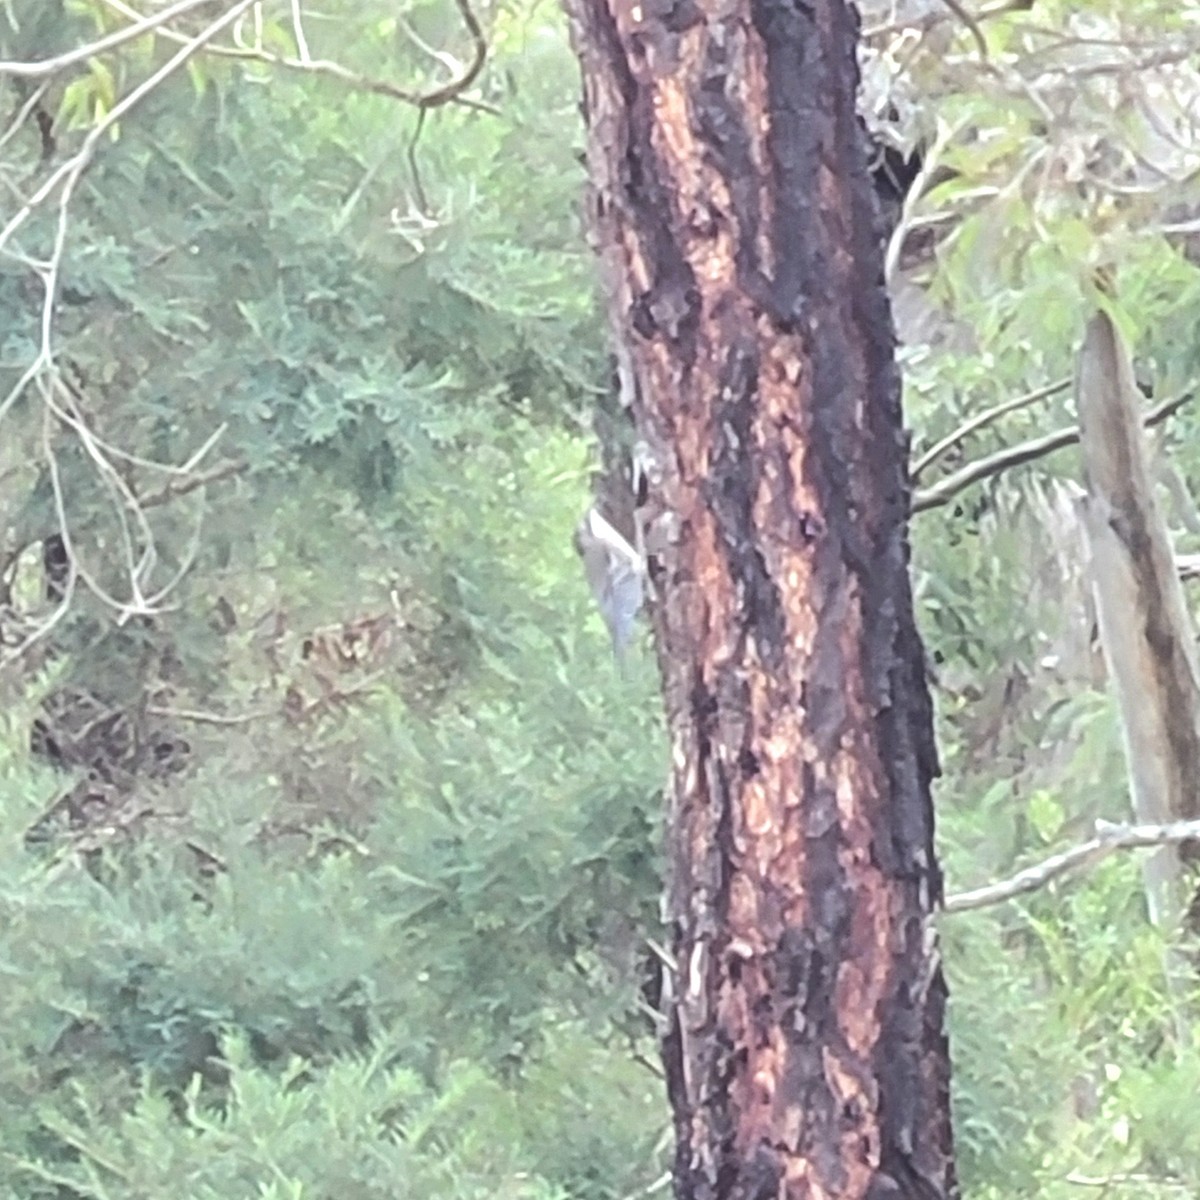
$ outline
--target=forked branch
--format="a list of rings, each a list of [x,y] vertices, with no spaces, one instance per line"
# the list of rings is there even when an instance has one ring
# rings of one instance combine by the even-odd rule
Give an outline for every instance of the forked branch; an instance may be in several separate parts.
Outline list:
[[[380,95],[412,105],[424,110],[458,102],[467,103],[462,95],[477,79],[486,62],[488,43],[481,22],[468,0],[453,0],[471,43],[471,58],[463,67],[456,64],[451,79],[427,91],[407,88],[353,71],[336,61],[312,58],[309,52],[298,3],[292,5],[293,35],[297,44],[297,56],[283,55],[269,50],[257,39],[252,43],[241,42],[234,46],[211,44],[205,49],[207,53],[218,56],[258,62],[285,69],[312,73],[334,79],[355,90]],[[147,20],[137,10],[123,0],[101,0],[107,7],[135,23]],[[158,33],[166,40],[182,43],[188,40],[187,36],[165,25]],[[454,62],[450,56],[430,50],[431,56],[444,65]],[[487,105],[472,101],[469,106],[487,109]]]

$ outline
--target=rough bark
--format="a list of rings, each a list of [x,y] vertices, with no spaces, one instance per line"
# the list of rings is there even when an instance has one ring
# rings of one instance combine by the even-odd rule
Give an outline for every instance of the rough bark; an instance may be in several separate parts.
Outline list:
[[[931,711],[908,579],[909,481],[878,222],[856,101],[856,20],[842,0],[566,0],[583,74],[594,241],[603,261],[626,400],[631,405],[647,472],[641,510],[655,595],[652,609],[674,757],[667,840],[676,972],[664,1055],[677,1133],[676,1194],[691,1200],[954,1196],[943,983],[928,917],[942,895],[932,842],[931,779],[936,770]]]

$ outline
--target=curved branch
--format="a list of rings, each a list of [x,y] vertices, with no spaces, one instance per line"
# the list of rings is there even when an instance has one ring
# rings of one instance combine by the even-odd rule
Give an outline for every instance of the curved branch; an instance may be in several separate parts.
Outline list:
[[[29,95],[23,102],[8,127],[0,138],[0,149],[9,142],[21,129],[31,113],[38,109],[49,88],[49,80],[43,80]]]
[[[946,504],[969,486],[1016,466],[1035,460],[1079,441],[1079,427],[1073,426],[1004,449],[994,454],[973,462],[927,488],[919,489],[914,495],[912,511],[914,515]],[[1143,419],[1143,427],[1150,428],[1161,423],[1193,398],[1192,392],[1168,400],[1146,413]]]
[[[899,218],[888,242],[885,254],[884,276],[890,285],[894,278],[908,234],[921,225],[915,217],[916,206],[924,195],[934,173],[941,164],[941,158],[952,140],[966,125],[965,119],[952,124],[945,124],[939,120],[939,130],[936,140],[922,156],[921,166],[915,178],[906,190]]]
[[[1159,825],[1151,824],[1128,825],[1096,821],[1096,836],[1086,842],[1051,856],[1003,881],[948,896],[943,907],[946,912],[961,912],[997,904],[1040,889],[1065,874],[1093,865],[1118,850],[1158,847],[1200,839],[1200,819]]]
[[[460,95],[475,82],[486,62],[488,47],[482,26],[468,0],[454,0],[472,43],[472,58],[465,68],[446,83],[427,92],[401,88],[394,84],[354,72],[335,61],[310,58],[306,46],[298,46],[300,58],[277,54],[260,46],[208,46],[205,52],[220,56],[260,62],[274,66],[321,75],[335,79],[357,90],[380,95],[427,109],[457,102],[493,113],[497,111],[480,101],[468,101]],[[105,5],[129,19],[142,20],[141,15],[123,0],[102,0]],[[183,43],[187,37],[167,27],[158,31],[167,40]]]
[[[73,196],[103,137],[165,80],[179,70],[212,39],[247,12],[257,0],[237,0],[229,9],[184,43],[180,49],[117,102],[90,130],[76,152],[47,176],[0,230],[0,251],[31,266],[40,275],[43,290],[39,345],[33,360],[0,404],[0,419],[26,388],[36,381],[44,410],[43,449],[52,487],[55,512],[71,571],[61,603],[4,661],[12,661],[47,633],[65,615],[77,580],[102,601],[118,609],[124,618],[135,613],[153,611],[178,580],[179,574],[165,588],[146,598],[142,589],[157,559],[154,539],[143,509],[112,460],[134,456],[116,454],[86,423],[69,388],[61,378],[55,362],[54,317]],[[114,503],[132,598],[127,603],[117,599],[83,568],[74,552],[57,457],[49,431],[55,419],[70,428],[97,469]],[[57,193],[52,245],[46,261],[33,261],[8,245],[31,217]],[[170,474],[186,474],[157,464],[151,463]],[[203,447],[206,453],[214,438]]]
[[[430,217],[430,208],[422,179],[416,153],[418,144],[423,131],[427,109],[420,109],[417,115],[413,132],[406,148],[406,156],[412,180],[418,210],[423,216]]]
[[[1069,376],[1030,392],[1008,400],[973,417],[936,443],[916,460],[911,469],[911,473],[914,480],[942,456],[980,429],[1002,417],[1038,401],[1058,394],[1070,388],[1073,378]]]
[[[905,20],[892,20],[864,28],[861,38],[868,40],[916,29],[927,30],[943,22],[956,14],[950,5],[946,5],[948,12],[944,14],[930,12],[922,18]],[[997,0],[997,2],[983,7],[970,18],[977,24],[1016,11],[1025,11],[1032,7],[1032,0]]]
[[[47,290],[52,292],[51,280],[55,279],[61,255],[61,238],[65,235],[66,209],[81,176],[91,161],[102,138],[166,79],[184,66],[195,53],[254,4],[257,0],[239,0],[229,10],[194,37],[187,40],[180,50],[113,106],[91,129],[77,152],[58,167],[27,200],[0,231],[0,250],[61,185],[59,227],[59,236],[56,240],[55,255],[46,266]],[[52,297],[47,307],[53,311]]]
[[[137,16],[135,23],[99,39],[49,59],[34,61],[0,61],[0,74],[28,78],[52,75],[65,68],[107,52],[158,29],[173,19],[199,7],[210,5],[213,0],[178,0],[177,3],[150,16]]]
[[[976,45],[981,62],[988,62],[989,54],[985,37],[980,27],[978,19],[973,16],[956,0],[942,0],[943,4],[948,8],[969,31]]]

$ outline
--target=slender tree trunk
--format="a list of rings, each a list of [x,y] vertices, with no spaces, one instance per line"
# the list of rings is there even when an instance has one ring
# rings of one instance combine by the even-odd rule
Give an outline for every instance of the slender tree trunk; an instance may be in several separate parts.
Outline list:
[[[676,1193],[687,1200],[946,1197],[956,1194],[949,1112],[945,990],[929,919],[942,891],[933,850],[930,781],[936,770],[931,710],[908,578],[909,485],[891,326],[864,131],[856,114],[856,19],[842,0],[566,0],[583,74],[593,225],[645,474],[640,501],[654,598],[651,604],[672,739],[674,773],[667,833],[676,972],[664,1055],[677,1132]]]
[[[1200,818],[1200,667],[1195,648],[1195,634],[1174,559],[1170,534],[1156,499],[1129,350],[1110,316],[1100,311],[1089,321],[1077,368],[1076,393],[1087,494],[1081,507],[1102,641],[1121,721],[1135,819],[1152,825]],[[1185,867],[1196,867],[1200,845],[1164,845],[1143,860],[1149,918],[1171,938],[1200,929],[1200,893]],[[1195,966],[1172,945],[1166,959],[1167,982],[1173,994],[1177,1032],[1181,1045],[1190,1043],[1194,1016],[1188,997],[1195,984]]]

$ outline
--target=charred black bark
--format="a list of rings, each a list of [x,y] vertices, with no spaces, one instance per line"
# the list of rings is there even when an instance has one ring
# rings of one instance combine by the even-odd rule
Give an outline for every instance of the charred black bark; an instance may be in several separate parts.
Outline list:
[[[857,115],[856,19],[842,0],[736,0],[733,5],[567,0],[583,69],[594,231],[605,269],[616,338],[636,380],[628,392],[638,438],[652,455],[643,515],[659,598],[652,611],[674,751],[668,835],[676,963],[664,1058],[677,1132],[676,1193],[687,1200],[918,1197],[939,1200],[956,1194],[949,1112],[944,987],[928,917],[941,898],[929,787],[937,768],[929,697],[909,586],[907,452],[866,133]]]

